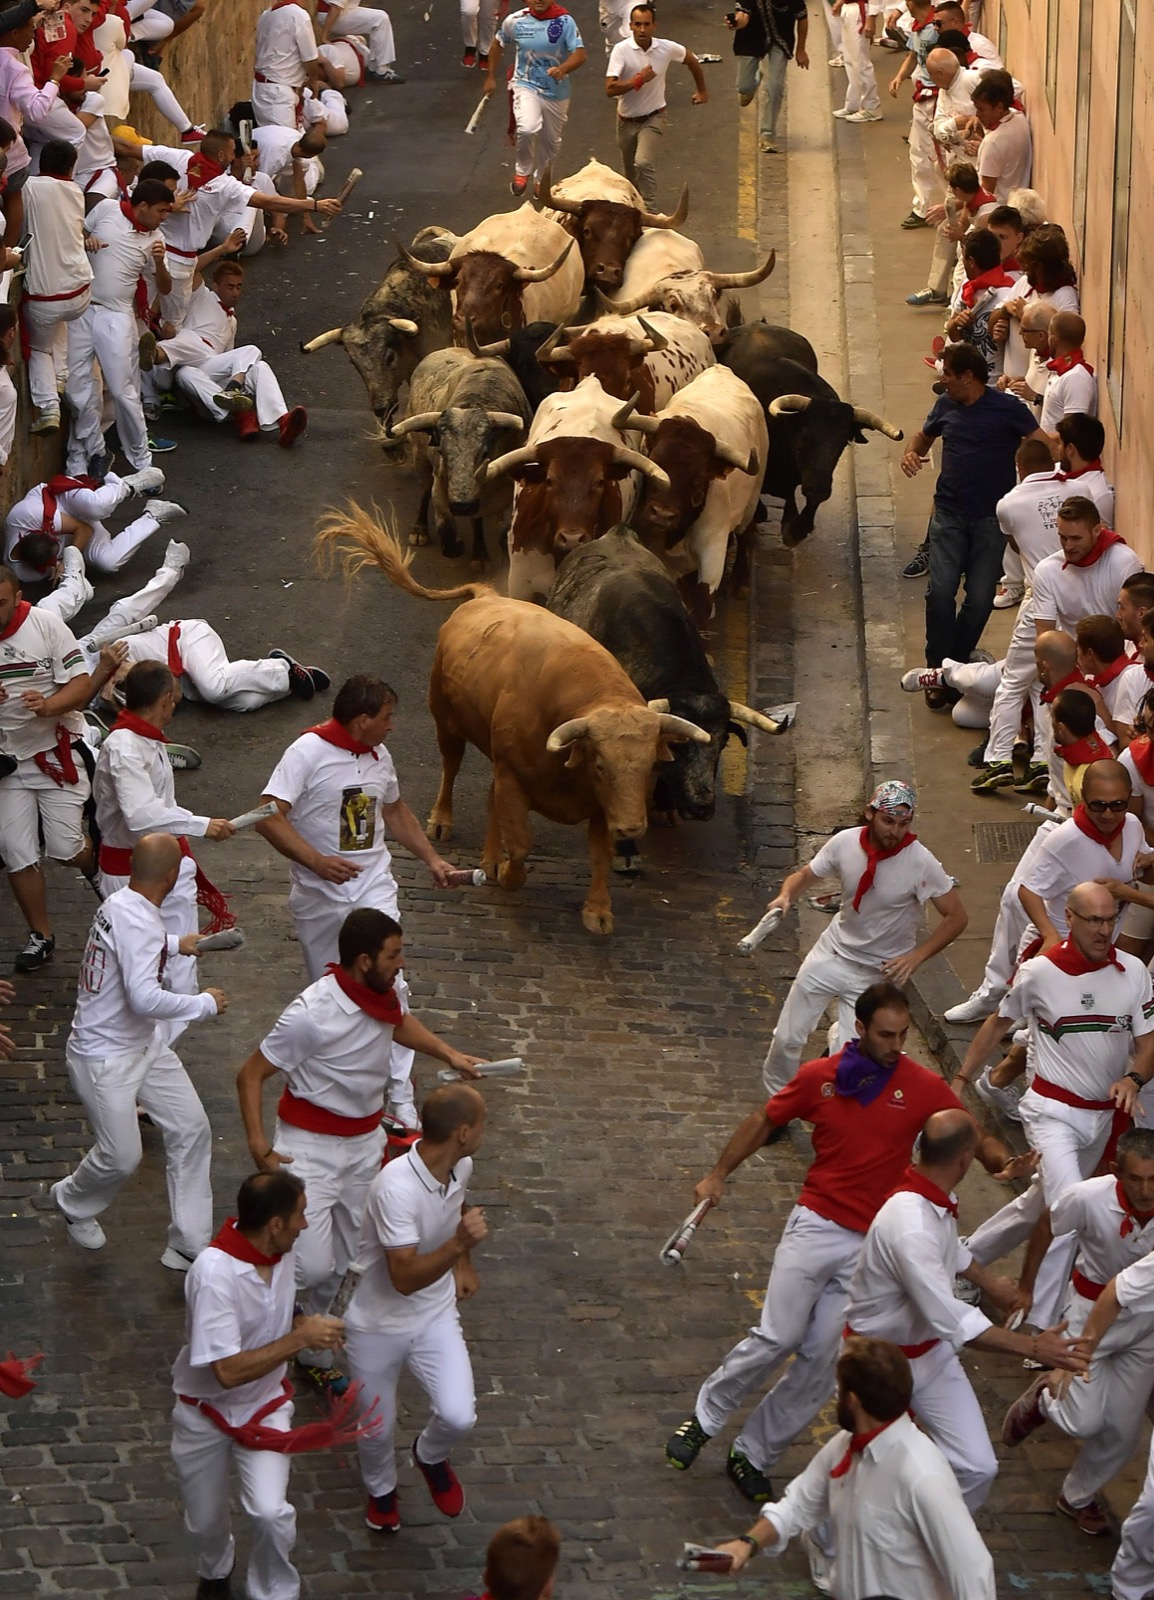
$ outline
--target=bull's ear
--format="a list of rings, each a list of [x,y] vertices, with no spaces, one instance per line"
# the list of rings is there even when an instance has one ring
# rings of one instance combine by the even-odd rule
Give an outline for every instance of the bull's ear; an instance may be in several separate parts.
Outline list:
[[[854,429],[850,436],[850,441],[859,444],[865,444],[868,442],[863,432],[859,429]]]
[[[655,762],[672,762],[675,758],[674,754],[669,745],[662,739],[658,744],[655,758]]]
[[[734,721],[730,721],[727,726],[727,730],[728,734],[736,737],[744,747],[748,748],[748,738],[745,730],[741,725]]]

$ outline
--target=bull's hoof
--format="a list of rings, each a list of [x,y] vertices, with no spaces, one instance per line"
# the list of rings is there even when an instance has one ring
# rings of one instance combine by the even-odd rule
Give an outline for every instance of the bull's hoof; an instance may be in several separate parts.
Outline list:
[[[791,529],[782,528],[782,539],[783,545],[787,548],[793,548],[804,542],[808,535],[805,533],[799,533]]]
[[[426,530],[418,528],[412,528],[409,534],[409,545],[412,547],[423,547],[429,544],[429,537]]]
[[[527,876],[526,868],[524,862],[503,861],[498,870],[498,882],[501,887],[511,890],[518,890],[524,886]]]
[[[429,818],[426,829],[426,836],[434,842],[443,843],[450,841],[452,837],[453,829],[451,817],[446,819],[439,818],[434,815]]]
[[[582,909],[582,920],[585,927],[591,933],[605,936],[612,934],[614,926],[614,920],[610,910],[599,911],[587,905]]]

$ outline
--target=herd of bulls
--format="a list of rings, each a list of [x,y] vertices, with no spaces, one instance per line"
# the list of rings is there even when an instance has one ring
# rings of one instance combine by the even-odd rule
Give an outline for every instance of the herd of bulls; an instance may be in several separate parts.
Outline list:
[[[494,764],[483,866],[492,880],[516,888],[524,879],[530,810],[564,823],[588,821],[592,879],[583,914],[588,929],[611,932],[608,874],[614,846],[644,833],[648,806],[690,819],[713,815],[717,764],[727,738],[748,726],[779,733],[781,726],[722,695],[700,637],[728,569],[742,565],[766,493],[784,500],[782,539],[794,545],[810,533],[843,449],[870,428],[900,440],[900,429],[843,401],[819,375],[812,345],[790,329],[743,321],[736,291],[766,279],[776,257],[743,274],[711,272],[695,242],[675,231],[689,212],[686,192],[672,216],[650,215],[629,180],[594,160],[555,187],[545,172],[538,201],[488,218],[462,236],[426,227],[401,252],[354,322],[303,344],[305,352],[341,342],[365,382],[387,460],[416,468],[423,494],[410,545],[438,537],[446,557],[460,554],[457,518],[471,520],[473,567],[488,562],[486,534],[508,526],[508,599],[480,581],[438,592],[418,585],[396,540],[358,508],[328,520],[318,537],[322,551],[343,553],[349,570],[375,564],[401,588],[427,599],[469,598],[441,629],[429,693],[444,769],[429,832],[449,837],[453,783],[467,743],[477,746]]]

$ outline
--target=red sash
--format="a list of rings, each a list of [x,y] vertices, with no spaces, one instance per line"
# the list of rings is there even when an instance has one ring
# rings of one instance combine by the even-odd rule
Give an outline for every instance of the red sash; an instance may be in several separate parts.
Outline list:
[[[79,779],[72,748],[73,734],[64,724],[56,724],[57,740],[55,746],[49,751],[36,753],[33,758],[37,766],[59,788],[75,786]],[[52,763],[55,755],[57,765]]]
[[[372,1132],[380,1126],[383,1115],[383,1106],[374,1113],[360,1118],[344,1117],[306,1100],[297,1097],[286,1086],[278,1103],[277,1114],[281,1121],[308,1131],[345,1138],[357,1137]]]
[[[1113,1112],[1117,1109],[1113,1100],[1088,1100],[1035,1074],[1030,1087],[1033,1091],[1041,1096],[1075,1108],[1098,1112],[1106,1111]]]
[[[869,844],[869,827],[862,827],[859,836],[859,844],[867,856],[867,866],[860,879],[853,898],[853,911],[858,911],[865,895],[872,886],[875,878],[878,864],[882,861],[896,856],[916,841],[917,836],[909,832],[898,845],[889,849],[876,850]]]
[[[1071,1279],[1072,1285],[1076,1292],[1084,1298],[1096,1302],[1104,1291],[1105,1285],[1092,1281],[1076,1268],[1072,1272]]]
[[[181,623],[177,621],[170,625],[167,649],[167,664],[175,679],[181,677],[185,672],[184,660],[180,650]]]
[[[940,1339],[935,1337],[912,1345],[898,1345],[899,1350],[910,1360],[914,1360],[927,1353],[941,1343]],[[843,1338],[858,1337],[858,1336],[848,1323],[843,1327]],[[848,1467],[848,1462],[843,1457],[842,1472],[835,1470],[830,1476],[841,1476]],[[875,1435],[866,1435],[866,1442]]]

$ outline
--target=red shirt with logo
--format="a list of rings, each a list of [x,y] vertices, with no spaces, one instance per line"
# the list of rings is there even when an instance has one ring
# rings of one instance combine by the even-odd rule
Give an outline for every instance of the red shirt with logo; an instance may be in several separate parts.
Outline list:
[[[794,1078],[767,1103],[766,1116],[776,1127],[796,1118],[811,1122],[815,1156],[796,1203],[847,1229],[865,1234],[879,1209],[899,1183],[911,1159],[913,1145],[928,1117],[939,1110],[962,1109],[960,1100],[938,1075],[902,1053],[885,1089],[866,1107],[855,1098],[836,1094],[834,1084],[840,1053],[803,1064]]]

